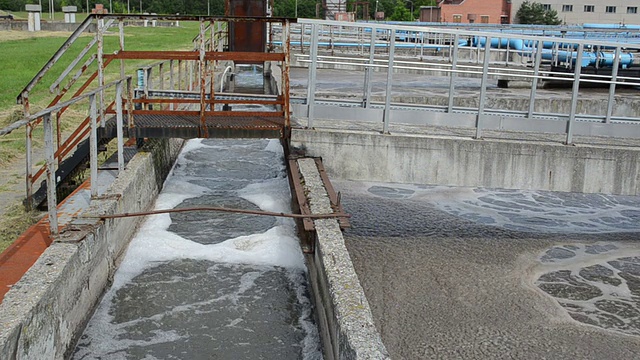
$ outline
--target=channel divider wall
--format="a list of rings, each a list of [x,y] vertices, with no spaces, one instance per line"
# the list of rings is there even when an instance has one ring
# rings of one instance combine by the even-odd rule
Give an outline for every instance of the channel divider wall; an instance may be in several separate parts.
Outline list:
[[[125,170],[117,177],[104,194],[91,201],[89,208],[84,211],[82,216],[72,221],[22,278],[6,295],[0,306],[0,357],[4,360],[29,359],[58,359],[67,358],[72,354],[76,342],[93,312],[94,307],[110,284],[119,261],[143,217],[132,217],[117,219],[102,220],[90,217],[110,214],[145,211],[151,207],[180,151],[184,140],[180,139],[150,140],[145,146],[127,165]]]
[[[390,359],[389,355],[374,324],[372,313],[350,257],[337,219],[315,219],[314,223],[315,227],[315,252],[306,255],[310,281],[312,289],[318,325],[324,349],[325,360],[339,359],[353,360],[376,359]],[[333,212],[328,194],[325,188],[314,158],[302,158],[297,160],[305,194],[312,214],[325,214]]]

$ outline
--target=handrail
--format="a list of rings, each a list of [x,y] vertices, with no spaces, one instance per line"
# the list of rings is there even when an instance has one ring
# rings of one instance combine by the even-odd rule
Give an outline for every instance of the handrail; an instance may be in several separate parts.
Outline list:
[[[63,44],[52,57],[25,87],[16,98],[17,104],[24,104],[25,97],[28,97],[28,94],[62,56],[73,43],[75,42],[91,23],[95,16],[93,14],[88,16],[72,34]]]
[[[112,82],[99,87],[91,91],[78,96],[66,101],[44,109],[21,120],[15,122],[0,130],[0,136],[6,135],[17,129],[30,123],[45,115],[52,113],[76,103],[93,95],[95,95],[103,91],[131,78],[131,76],[127,76],[126,78],[116,80]]]

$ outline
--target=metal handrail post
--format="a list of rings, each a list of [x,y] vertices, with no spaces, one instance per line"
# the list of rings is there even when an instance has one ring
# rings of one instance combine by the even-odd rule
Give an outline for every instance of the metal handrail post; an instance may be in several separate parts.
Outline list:
[[[46,173],[47,195],[48,217],[49,223],[49,227],[51,235],[58,235],[57,201],[55,171],[54,145],[53,134],[53,123],[51,119],[51,113],[50,113],[43,116],[45,156],[46,160]]]
[[[123,97],[123,82],[121,81],[116,88],[116,113],[117,133],[118,171],[120,174],[124,169],[124,151],[123,128],[123,109],[122,105]]]
[[[613,112],[613,107],[615,102],[614,99],[618,74],[618,69],[620,64],[621,50],[621,46],[617,46],[615,52],[613,65],[611,82],[609,90],[607,111],[605,123],[610,123]]]
[[[476,121],[476,132],[475,139],[482,139],[482,131],[484,116],[484,111],[486,100],[486,92],[488,76],[488,70],[490,58],[491,44],[492,39],[489,35],[486,39],[484,50],[484,57],[481,84],[479,103],[477,116]]]
[[[98,174],[97,147],[97,110],[96,97],[94,93],[89,97],[90,107],[90,116],[91,120],[90,135],[90,175],[91,193],[91,197],[94,198],[98,196],[97,179]]]
[[[459,47],[459,34],[456,33],[454,36],[454,42],[452,58],[452,70],[450,74],[449,95],[447,113],[452,113],[453,111],[454,102],[455,80],[457,76],[455,70],[457,70],[458,55]]]
[[[572,95],[570,111],[569,118],[567,125],[566,141],[565,142],[566,145],[571,145],[572,143],[573,133],[577,107],[579,88],[582,66],[582,61],[584,48],[584,44],[580,43],[578,47],[576,61],[574,65],[574,81],[572,91]]]
[[[535,101],[537,90],[538,82],[538,78],[540,71],[540,67],[542,58],[543,46],[543,41],[538,41],[536,49],[534,68],[534,72],[532,82],[530,95],[529,106],[527,117],[530,119],[532,118],[535,108]]]
[[[308,111],[307,115],[308,119],[307,126],[309,128],[313,128],[313,122],[315,114],[315,102],[316,80],[317,71],[318,43],[318,34],[319,30],[317,24],[312,24],[312,30],[310,48],[310,59],[308,84],[307,95],[307,99]]]
[[[369,50],[369,66],[365,68],[364,91],[363,108],[369,108],[371,103],[371,95],[372,87],[373,79],[372,81],[373,71],[373,66],[375,54],[376,36],[376,28],[372,27],[371,30],[371,36]]]
[[[387,71],[387,80],[386,89],[385,106],[383,116],[383,133],[388,135],[389,131],[390,111],[391,106],[390,105],[392,94],[393,71],[395,50],[395,44],[396,32],[393,28],[390,32],[389,55]]]

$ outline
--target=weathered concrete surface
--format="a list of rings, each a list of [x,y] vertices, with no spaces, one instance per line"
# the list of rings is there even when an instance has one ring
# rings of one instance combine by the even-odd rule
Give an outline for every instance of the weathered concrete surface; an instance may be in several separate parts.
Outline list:
[[[41,21],[41,31],[59,31],[72,32],[76,30],[81,23],[75,23],[51,22]],[[0,31],[28,31],[28,22],[21,20],[0,20]],[[91,23],[85,32],[94,33],[96,32],[96,25]]]
[[[2,359],[61,359],[67,356],[91,313],[93,307],[102,294],[115,270],[118,259],[125,249],[141,218],[130,218],[110,220],[103,222],[87,216],[140,211],[147,209],[152,203],[181,148],[182,140],[153,141],[146,152],[138,153],[128,164],[127,168],[101,197],[92,201],[89,209],[85,212],[85,218],[75,220],[45,252],[26,274],[7,294],[0,306],[0,352]]]
[[[321,219],[314,221],[317,235],[315,253],[307,258],[309,262],[310,279],[313,289],[317,313],[327,359],[387,359],[389,356],[374,325],[371,310],[346,248],[337,219]],[[313,159],[299,159],[298,163],[304,182],[304,189],[308,199],[312,213],[330,213],[332,210],[329,199]]]
[[[339,179],[387,182],[534,190],[541,190],[630,195],[640,195],[640,146],[616,146],[604,143],[569,146],[541,139],[539,133],[527,141],[528,134],[513,133],[511,138],[476,140],[469,137],[437,134],[424,127],[405,127],[392,128],[390,136],[367,130],[317,128],[313,130],[298,128],[293,128],[291,143],[293,147],[304,149],[306,155],[323,157],[326,169]]]

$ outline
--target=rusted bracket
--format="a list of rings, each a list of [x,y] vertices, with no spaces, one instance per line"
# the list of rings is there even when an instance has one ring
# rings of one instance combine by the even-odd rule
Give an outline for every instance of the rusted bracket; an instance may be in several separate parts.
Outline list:
[[[344,211],[341,205],[341,193],[336,193],[329,179],[322,162],[322,158],[314,158],[315,161],[324,186],[329,196],[333,212],[344,213]],[[341,230],[345,230],[345,229],[350,227],[350,223],[347,217],[342,218],[338,218]]]

